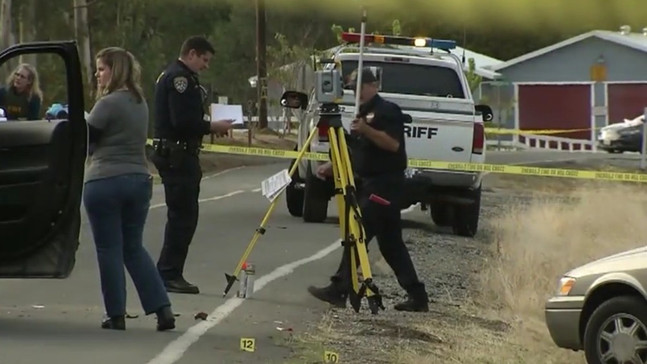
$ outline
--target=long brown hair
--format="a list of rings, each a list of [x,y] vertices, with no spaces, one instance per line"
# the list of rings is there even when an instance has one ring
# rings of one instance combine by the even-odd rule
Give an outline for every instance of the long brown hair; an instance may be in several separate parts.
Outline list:
[[[101,50],[96,54],[96,59],[100,60],[103,64],[110,68],[112,73],[109,82],[105,87],[97,86],[97,99],[98,99],[117,90],[125,87],[134,95],[138,102],[144,101],[144,94],[140,83],[141,77],[141,68],[137,60],[131,53],[120,47],[109,47]]]
[[[16,74],[22,70],[26,70],[28,74],[27,78],[29,82],[27,89],[28,100],[35,96],[42,100],[42,92],[39,85],[39,79],[37,70],[30,64],[26,63],[22,63],[17,66],[14,70],[7,78],[6,83],[9,87],[13,87],[14,82]]]

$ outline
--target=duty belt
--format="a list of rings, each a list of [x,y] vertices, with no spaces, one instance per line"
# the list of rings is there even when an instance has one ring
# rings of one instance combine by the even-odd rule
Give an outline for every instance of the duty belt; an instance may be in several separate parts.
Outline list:
[[[201,143],[176,140],[169,139],[163,138],[154,138],[152,143],[155,150],[160,150],[181,149],[192,152],[198,152],[202,147]]]

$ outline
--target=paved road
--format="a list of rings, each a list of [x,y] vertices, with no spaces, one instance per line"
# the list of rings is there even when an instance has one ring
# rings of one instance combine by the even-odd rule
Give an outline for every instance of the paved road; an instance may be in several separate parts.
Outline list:
[[[339,258],[338,230],[335,224],[305,224],[289,215],[282,200],[272,215],[266,235],[262,236],[251,258],[257,265],[257,292],[254,299],[241,300],[234,297],[235,287],[225,299],[221,294],[225,286],[224,272],[231,273],[269,205],[258,191],[261,180],[285,167],[284,163],[231,170],[205,180],[202,186],[201,217],[189,258],[186,277],[200,286],[202,292],[200,296],[171,295],[175,311],[180,314],[175,332],[158,333],[154,331],[155,318],[142,316],[135,290],[129,280],[129,312],[141,316],[127,321],[127,332],[117,332],[99,329],[99,322],[103,313],[94,247],[87,222],[83,224],[77,267],[69,279],[60,281],[44,280],[23,281],[17,280],[0,282],[0,364],[42,363],[90,363],[94,364],[167,363],[279,363],[290,350],[282,345],[286,333],[276,330],[280,320],[298,332],[304,330],[307,322],[316,320],[325,306],[309,297],[304,288],[309,284],[323,284]],[[590,154],[550,152],[488,152],[488,163],[529,163],[590,158]],[[146,245],[154,258],[158,256],[166,213],[161,186],[156,186],[153,203],[145,233]],[[241,336],[256,338],[256,350],[253,354],[239,350]],[[424,214],[416,210],[406,215],[407,219],[428,221]],[[202,311],[212,314],[209,321],[195,321],[192,315]],[[594,158],[607,158],[603,153]]]

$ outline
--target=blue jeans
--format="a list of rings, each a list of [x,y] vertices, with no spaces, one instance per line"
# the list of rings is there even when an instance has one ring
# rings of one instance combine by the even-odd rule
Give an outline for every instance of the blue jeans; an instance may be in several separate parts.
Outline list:
[[[107,315],[112,317],[126,314],[126,283],[124,265],[130,274],[138,293],[144,311],[147,315],[155,312],[165,306],[170,306],[170,301],[160,276],[150,256],[143,246],[143,233],[152,195],[152,177],[144,174],[129,174],[91,181],[85,184],[83,199],[95,241],[104,303]]]

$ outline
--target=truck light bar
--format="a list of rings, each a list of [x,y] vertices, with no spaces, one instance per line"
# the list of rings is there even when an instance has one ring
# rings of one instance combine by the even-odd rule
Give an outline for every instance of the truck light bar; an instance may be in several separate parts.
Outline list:
[[[456,42],[452,40],[447,40],[427,38],[420,38],[397,36],[390,36],[369,34],[365,34],[364,39],[365,43],[372,43],[385,44],[400,45],[420,47],[427,47],[445,50],[454,49],[456,48]],[[341,36],[344,41],[348,43],[360,43],[361,35],[360,33],[343,32]]]

